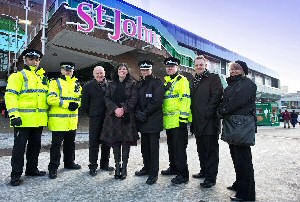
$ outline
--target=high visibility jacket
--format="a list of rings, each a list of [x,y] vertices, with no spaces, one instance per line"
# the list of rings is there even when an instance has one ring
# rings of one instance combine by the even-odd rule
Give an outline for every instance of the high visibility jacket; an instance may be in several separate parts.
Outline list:
[[[26,66],[23,70],[12,74],[8,79],[8,83],[6,88],[5,99],[6,106],[10,117],[15,118],[20,117],[22,121],[22,125],[18,127],[34,127],[47,126],[47,112],[48,106],[46,100],[48,89],[48,84],[47,79],[44,74],[46,72],[41,68],[37,69],[33,66]]]
[[[164,98],[163,106],[164,122],[164,128],[166,129],[170,129],[174,128],[179,127],[179,122],[188,123],[188,118],[190,115],[190,107],[191,103],[190,94],[189,82],[188,81],[185,77],[181,75],[177,75],[175,78],[171,79],[170,76],[166,76],[165,79],[165,83],[164,83],[166,90]]]
[[[62,77],[55,80],[51,80],[49,86],[49,90],[47,100],[48,105],[49,103],[50,109],[49,114],[48,127],[50,131],[68,131],[77,129],[78,121],[78,108],[74,111],[70,111],[68,108],[70,102],[75,102],[80,105],[81,98],[81,93],[82,89],[77,80],[77,78],[73,77],[66,76],[62,76]]]

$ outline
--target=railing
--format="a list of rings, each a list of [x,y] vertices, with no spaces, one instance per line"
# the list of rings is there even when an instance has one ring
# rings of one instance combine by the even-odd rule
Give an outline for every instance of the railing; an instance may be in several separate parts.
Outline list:
[[[278,88],[267,86],[259,84],[257,84],[257,91],[259,92],[272,94],[279,95],[281,94],[281,90]]]

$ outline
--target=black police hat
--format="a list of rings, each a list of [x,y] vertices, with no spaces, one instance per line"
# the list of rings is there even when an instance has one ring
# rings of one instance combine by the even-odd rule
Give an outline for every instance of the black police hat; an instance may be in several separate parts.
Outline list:
[[[32,58],[36,58],[40,59],[44,56],[43,55],[39,50],[33,49],[27,49],[23,51],[21,55],[26,58],[27,57]]]
[[[164,61],[164,64],[167,66],[175,66],[173,65],[179,66],[180,64],[180,60],[174,57],[168,57],[170,58],[166,58]]]
[[[146,60],[142,60],[144,61],[140,61],[138,64],[138,66],[139,66],[141,70],[148,70],[152,69],[153,63],[152,61]]]
[[[75,68],[75,64],[71,62],[61,62],[60,65],[60,67],[66,70],[67,71],[74,70]]]
[[[238,64],[239,64],[242,68],[246,76],[247,74],[248,76],[248,67],[246,63],[242,61],[238,60],[234,62]]]

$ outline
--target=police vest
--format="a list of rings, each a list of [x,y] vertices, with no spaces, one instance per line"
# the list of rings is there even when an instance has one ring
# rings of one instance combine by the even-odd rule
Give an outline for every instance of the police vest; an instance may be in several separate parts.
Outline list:
[[[50,109],[49,114],[48,127],[50,131],[68,131],[77,129],[78,121],[78,108],[74,111],[70,111],[68,108],[70,102],[77,102],[80,106],[81,96],[81,91],[82,89],[77,80],[77,78],[73,77],[65,76],[65,78],[59,78],[55,80],[51,80],[49,86],[49,90],[47,100],[48,105],[49,103]]]
[[[190,108],[191,104],[190,93],[189,83],[187,79],[183,76],[178,74],[175,78],[171,79],[170,76],[166,76],[165,79],[165,83],[164,83],[166,90],[164,98],[163,106],[164,122],[164,128],[166,129],[170,129],[174,128],[179,127],[179,122],[183,122],[186,123],[188,122],[188,118],[190,115]]]
[[[36,69],[36,67],[31,66],[27,66],[22,70],[12,74],[8,79],[8,83],[6,88],[5,99],[6,106],[10,117],[20,117],[22,121],[22,125],[18,127],[34,127],[47,126],[47,112],[48,106],[46,100],[48,89],[48,85],[47,80],[44,74],[45,72],[42,68]]]

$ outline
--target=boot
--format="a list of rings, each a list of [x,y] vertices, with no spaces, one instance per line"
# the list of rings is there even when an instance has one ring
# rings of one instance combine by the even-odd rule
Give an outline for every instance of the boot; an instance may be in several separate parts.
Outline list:
[[[115,176],[114,174],[115,179],[120,179],[121,177],[121,169],[120,165],[121,167],[120,162],[116,162],[115,167]]]
[[[121,170],[120,165],[121,167],[120,163],[121,159],[121,148],[120,146],[117,146],[113,147],[113,150],[115,162],[115,173],[114,177],[115,179],[119,179],[121,176]]]
[[[130,146],[126,145],[127,146],[123,146],[122,149],[122,163],[123,161],[122,165],[121,178],[119,179],[123,180],[126,179],[127,175],[127,165],[129,156]]]

